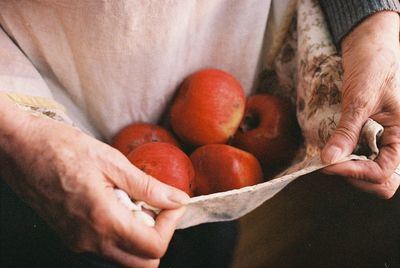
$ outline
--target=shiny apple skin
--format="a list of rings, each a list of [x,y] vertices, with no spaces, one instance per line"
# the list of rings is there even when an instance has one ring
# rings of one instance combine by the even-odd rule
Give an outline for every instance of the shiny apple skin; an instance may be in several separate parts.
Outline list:
[[[265,168],[270,168],[274,166],[280,166],[287,165],[293,160],[299,144],[300,136],[300,132],[294,110],[289,102],[275,96],[264,94],[249,96],[247,99],[245,113],[242,122],[233,139],[231,144],[234,146],[249,152],[256,156],[257,158]]]
[[[204,195],[236,189],[257,184],[263,182],[263,175],[261,167],[257,159],[249,153],[226,144],[209,144],[197,148],[190,156],[195,172],[196,195]]]
[[[128,155],[130,151],[143,144],[149,142],[166,142],[174,145],[178,147],[180,146],[178,142],[173,135],[173,134],[164,128],[155,124],[141,122],[137,123],[134,123],[127,126],[120,130],[113,138],[111,144],[112,146],[120,151],[125,155]]]
[[[191,161],[187,155],[179,148],[169,143],[161,142],[149,142],[141,145],[129,153],[127,157],[132,164],[146,173],[162,182],[186,192],[189,196],[193,196],[193,192],[195,188],[194,177],[194,169]]]
[[[194,147],[214,143],[225,143],[232,137],[239,126],[244,113],[245,103],[245,93],[238,80],[228,73],[221,70],[213,69],[206,69],[197,72],[187,77],[179,88],[177,95],[172,103],[170,115],[170,121],[172,128],[175,133],[183,143]]]

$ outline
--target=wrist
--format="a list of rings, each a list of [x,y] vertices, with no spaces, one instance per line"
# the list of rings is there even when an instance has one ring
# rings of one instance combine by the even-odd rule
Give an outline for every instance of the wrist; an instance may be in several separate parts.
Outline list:
[[[9,153],[12,149],[13,145],[24,136],[29,136],[25,134],[21,135],[24,131],[23,129],[27,127],[29,123],[28,119],[32,116],[25,112],[21,110],[9,100],[7,98],[0,96],[0,153]]]
[[[399,43],[400,17],[398,13],[394,11],[381,11],[372,15],[367,18],[362,22],[342,40],[341,45],[343,51],[352,47],[353,47],[359,43],[364,41],[370,44],[391,43]]]

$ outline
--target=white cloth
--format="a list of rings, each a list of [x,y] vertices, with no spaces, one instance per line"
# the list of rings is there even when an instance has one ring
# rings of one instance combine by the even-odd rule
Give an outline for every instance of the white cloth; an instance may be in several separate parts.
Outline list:
[[[247,94],[251,92],[254,81],[260,68],[263,50],[263,44],[271,0],[184,0],[147,1],[133,0],[107,1],[87,0],[83,1],[59,0],[16,1],[0,0],[0,23],[5,33],[0,31],[0,91],[13,91],[53,98],[65,106],[71,118],[78,126],[88,129],[97,137],[104,137],[107,141],[122,127],[129,123],[138,121],[157,122],[165,110],[177,87],[188,74],[203,68],[219,68],[230,72],[240,80]],[[24,61],[24,72],[17,68],[10,73],[13,59]],[[277,8],[283,15],[286,6],[278,4]],[[281,20],[283,16],[273,16]]]

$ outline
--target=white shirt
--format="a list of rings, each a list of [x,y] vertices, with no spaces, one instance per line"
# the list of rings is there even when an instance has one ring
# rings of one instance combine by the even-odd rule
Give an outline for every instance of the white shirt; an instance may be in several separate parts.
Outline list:
[[[109,139],[122,127],[132,122],[143,121],[156,123],[165,112],[166,108],[178,86],[188,74],[203,68],[219,68],[233,74],[241,83],[247,94],[250,94],[261,64],[267,22],[271,0],[124,0],[117,1],[95,0],[78,1],[62,0],[12,1],[0,0],[0,22],[4,32],[0,31],[0,55],[3,59],[0,63],[0,91],[11,91],[52,98],[67,107],[69,115],[79,125],[91,131],[95,136]]]

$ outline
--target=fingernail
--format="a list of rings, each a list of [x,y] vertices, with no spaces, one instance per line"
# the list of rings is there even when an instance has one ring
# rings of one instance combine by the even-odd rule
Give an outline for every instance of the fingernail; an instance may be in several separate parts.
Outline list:
[[[184,205],[188,203],[190,199],[190,198],[186,193],[178,191],[176,191],[169,195],[168,198],[171,202],[176,203],[180,205]]]
[[[324,163],[328,163],[329,164],[337,162],[342,158],[342,149],[334,145],[332,145],[323,151],[323,155],[322,159]]]

